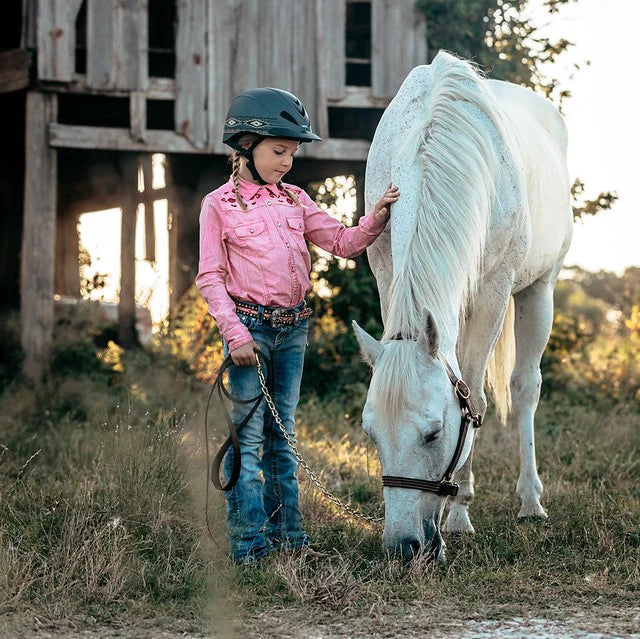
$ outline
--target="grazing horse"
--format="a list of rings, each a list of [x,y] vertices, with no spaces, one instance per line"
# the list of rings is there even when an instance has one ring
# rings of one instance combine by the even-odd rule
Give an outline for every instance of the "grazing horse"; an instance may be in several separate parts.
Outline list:
[[[402,195],[394,206],[390,224],[367,252],[379,289],[385,331],[379,342],[353,322],[363,359],[373,368],[363,416],[363,429],[375,442],[383,470],[385,513],[383,545],[387,551],[408,559],[422,550],[444,562],[444,546],[439,529],[447,494],[453,496],[452,482],[442,482],[443,475],[454,472],[460,491],[453,497],[444,527],[445,532],[474,532],[468,512],[474,493],[471,466],[474,428],[466,428],[461,406],[467,387],[478,419],[486,412],[485,378],[503,421],[511,413],[520,430],[520,473],[516,490],[522,504],[518,517],[547,517],[540,500],[543,490],[536,466],[533,422],[541,385],[540,360],[551,331],[553,316],[553,289],[573,233],[569,178],[566,163],[567,131],[561,116],[550,102],[528,89],[510,83],[483,78],[473,64],[441,51],[430,64],[416,67],[409,74],[380,119],[367,160],[365,194],[370,209],[382,185],[397,183]]]

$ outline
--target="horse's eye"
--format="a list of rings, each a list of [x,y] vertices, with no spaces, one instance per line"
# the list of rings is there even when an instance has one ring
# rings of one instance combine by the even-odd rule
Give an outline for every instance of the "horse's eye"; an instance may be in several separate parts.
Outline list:
[[[425,435],[423,440],[425,444],[431,443],[439,438],[442,431],[442,427],[439,427]]]
[[[430,443],[434,441],[439,437],[440,433],[441,432],[434,432],[436,433],[431,433],[425,436],[424,441],[426,443]]]

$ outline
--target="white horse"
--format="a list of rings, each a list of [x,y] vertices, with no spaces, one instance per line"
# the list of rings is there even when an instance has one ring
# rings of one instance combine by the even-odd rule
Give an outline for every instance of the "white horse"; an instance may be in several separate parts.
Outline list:
[[[463,377],[479,414],[486,412],[485,376],[503,420],[511,410],[520,431],[520,474],[516,489],[521,501],[520,518],[547,516],[540,502],[543,489],[537,472],[534,439],[534,416],[541,386],[540,360],[551,330],[553,315],[553,289],[571,240],[572,226],[569,179],[566,164],[567,132],[561,115],[548,101],[530,90],[507,82],[484,79],[470,63],[441,51],[430,64],[413,68],[384,113],[376,131],[368,157],[365,190],[369,210],[383,185],[394,182],[401,190],[388,228],[367,251],[379,290],[385,331],[379,342],[353,322],[362,355],[374,370],[363,414],[363,427],[376,444],[384,475],[438,483],[452,463],[461,489],[452,501],[444,528],[445,532],[474,532],[468,512],[474,493],[471,465],[474,430],[462,431],[460,404],[453,387],[456,377]],[[423,548],[444,562],[444,546],[439,528],[446,497],[430,490],[385,484],[384,549],[408,558]]]

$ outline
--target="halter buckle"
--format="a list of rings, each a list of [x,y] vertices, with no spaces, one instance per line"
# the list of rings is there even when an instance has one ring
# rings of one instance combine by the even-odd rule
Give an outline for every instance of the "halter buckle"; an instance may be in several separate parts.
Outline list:
[[[459,487],[456,483],[446,480],[442,480],[439,485],[437,494],[439,495],[455,497],[458,493]]]
[[[461,379],[457,379],[455,383],[455,390],[459,397],[465,400],[470,399],[470,390],[466,383]]]

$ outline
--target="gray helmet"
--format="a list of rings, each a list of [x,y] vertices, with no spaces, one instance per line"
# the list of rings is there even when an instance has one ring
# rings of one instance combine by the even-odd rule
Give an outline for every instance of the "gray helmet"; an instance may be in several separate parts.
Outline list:
[[[322,139],[312,132],[309,117],[305,108],[299,99],[294,95],[282,89],[268,87],[249,90],[235,97],[232,102],[226,117],[223,138],[224,143],[238,150],[237,139],[242,133],[253,133],[263,138],[267,136],[286,138],[305,142],[318,141]]]
[[[293,93],[271,87],[265,87],[260,89],[251,89],[233,98],[224,125],[223,142],[243,155],[247,158],[247,167],[253,176],[260,184],[266,184],[253,163],[253,151],[266,137],[285,138],[302,142],[309,142],[322,139],[312,131],[307,112],[302,103]],[[258,137],[247,150],[238,143],[238,138],[246,133],[253,133]]]

